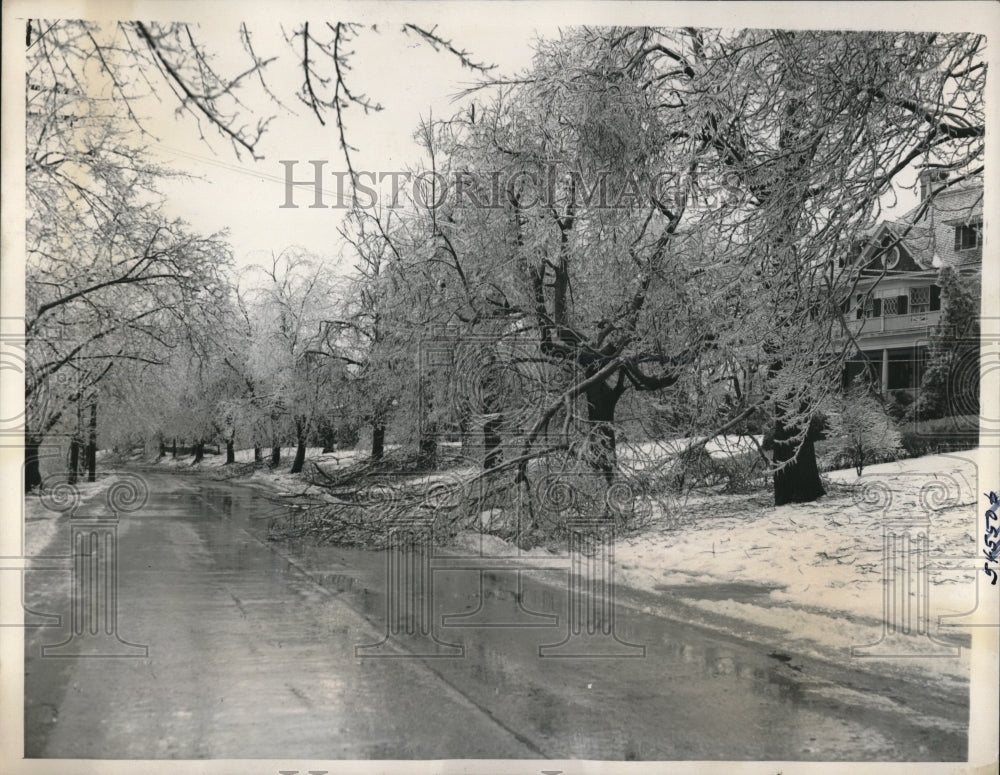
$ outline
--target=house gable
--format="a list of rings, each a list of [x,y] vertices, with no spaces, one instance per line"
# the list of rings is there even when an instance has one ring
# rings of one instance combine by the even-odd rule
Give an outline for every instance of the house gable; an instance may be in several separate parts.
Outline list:
[[[884,223],[879,226],[861,253],[859,263],[863,273],[869,275],[890,275],[923,271],[931,267],[922,265],[915,257],[920,253],[913,250],[907,239],[908,235],[905,226],[901,227],[894,224]]]

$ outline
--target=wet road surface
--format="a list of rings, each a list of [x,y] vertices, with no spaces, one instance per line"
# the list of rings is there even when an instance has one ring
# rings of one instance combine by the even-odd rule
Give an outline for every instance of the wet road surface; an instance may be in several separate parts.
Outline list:
[[[720,635],[636,609],[625,593],[614,608],[617,640],[596,637],[584,643],[620,653],[618,658],[572,657],[580,648],[555,648],[568,634],[566,564],[521,573],[477,570],[454,558],[435,560],[432,597],[409,589],[411,610],[429,604],[430,638],[404,632],[384,644],[388,628],[386,553],[332,547],[276,546],[262,539],[276,505],[246,486],[161,473],[142,473],[150,488],[149,502],[118,524],[117,628],[120,639],[149,648],[145,656],[118,658],[41,656],[41,648],[66,641],[71,627],[69,572],[37,570],[26,574],[26,597],[33,610],[62,614],[64,627],[31,629],[26,634],[25,755],[30,758],[282,758],[315,759],[574,758],[625,760],[963,760],[966,756],[967,697],[779,652],[774,644]],[[66,553],[71,537],[66,523],[46,553]],[[527,627],[478,626],[517,619]]]

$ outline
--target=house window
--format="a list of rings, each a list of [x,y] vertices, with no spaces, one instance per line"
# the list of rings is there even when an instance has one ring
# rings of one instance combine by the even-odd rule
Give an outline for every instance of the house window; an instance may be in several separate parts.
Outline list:
[[[955,244],[954,249],[957,251],[970,250],[980,247],[981,243],[981,233],[982,221],[974,223],[955,226]]]
[[[930,311],[930,286],[924,286],[922,287],[909,288],[909,305],[911,313],[922,313]]]
[[[853,265],[857,263],[866,245],[866,240],[862,239],[855,239],[850,242],[846,256],[842,253],[839,254],[838,261],[838,267],[843,268],[848,265]]]
[[[881,313],[882,317],[898,316],[907,314],[909,306],[909,297],[906,293],[901,295],[887,296],[881,298]]]

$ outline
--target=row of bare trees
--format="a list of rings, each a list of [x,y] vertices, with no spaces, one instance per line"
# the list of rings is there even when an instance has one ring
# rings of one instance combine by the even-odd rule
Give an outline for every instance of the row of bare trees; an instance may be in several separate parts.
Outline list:
[[[94,479],[98,438],[125,445],[145,437],[181,436],[201,451],[207,437],[223,438],[231,458],[238,427],[259,445],[267,437],[276,459],[290,423],[301,464],[305,438],[321,425],[329,432],[327,389],[343,368],[314,348],[322,343],[315,324],[333,302],[330,285],[301,286],[327,272],[319,259],[288,251],[249,281],[245,295],[230,271],[230,249],[223,234],[197,235],[185,223],[165,217],[158,182],[176,173],[155,164],[143,143],[153,137],[146,109],[151,101],[173,100],[177,113],[192,122],[205,143],[221,138],[235,154],[260,158],[260,142],[274,114],[288,105],[267,86],[266,71],[280,56],[258,52],[259,40],[245,24],[235,27],[234,42],[244,61],[226,69],[217,63],[221,41],[208,42],[196,25],[123,20],[111,25],[79,19],[30,19],[25,23],[26,91],[27,290],[25,330],[25,489],[42,485],[41,457],[52,456],[56,439],[69,439],[69,477],[75,479],[84,449],[89,478]],[[369,30],[353,23],[302,23],[287,31],[283,56],[296,62],[303,81],[297,97],[322,124],[333,113],[341,147],[350,161],[343,114],[347,107],[381,108],[347,80],[356,40]],[[481,73],[491,70],[433,29],[407,23],[397,31],[456,58],[462,66]]]
[[[49,46],[29,70],[29,346],[39,353],[29,379],[29,447],[94,404],[104,385],[136,388],[115,402],[144,419],[131,432],[224,440],[231,461],[235,445],[270,446],[275,463],[283,443],[297,446],[292,470],[301,470],[307,444],[367,426],[373,459],[383,457],[388,438],[409,446],[430,466],[441,438],[473,439],[484,467],[512,469],[522,485],[534,459],[558,454],[613,481],[623,464],[654,442],[682,438],[690,450],[727,431],[770,436],[776,503],[813,500],[823,493],[813,448],[820,409],[840,389],[844,360],[854,353],[841,304],[852,292],[858,273],[841,259],[876,221],[913,164],[934,164],[952,173],[941,189],[980,173],[983,167],[983,37],[953,34],[574,27],[538,44],[532,67],[510,79],[484,77],[452,118],[425,121],[418,130],[424,178],[453,188],[352,212],[340,227],[341,255],[319,258],[291,248],[265,265],[226,282],[226,248],[219,235],[202,239],[158,215],[154,168],[122,136],[136,74],[154,70],[180,90],[179,100],[243,150],[253,150],[266,121],[246,135],[248,109],[231,95],[268,70],[245,27],[239,31],[253,66],[233,79],[197,70],[207,51],[177,27],[118,26],[110,39],[129,73],[115,70],[75,26],[52,38],[37,21],[28,27],[29,46]],[[301,26],[288,40],[304,63],[304,101],[322,122],[331,111],[347,161],[343,110],[377,105],[343,83],[337,61],[354,26]],[[75,49],[127,99],[102,102],[53,64]],[[484,74],[488,70],[432,30],[407,28]],[[453,359],[433,367],[424,353],[444,330]],[[70,387],[51,388],[62,368],[75,374]],[[324,61],[337,78],[317,78]],[[75,337],[52,336],[54,322]],[[315,58],[294,47],[316,46]]]
[[[445,323],[476,342],[512,343],[570,381],[555,395],[537,395],[533,422],[512,429],[522,479],[531,457],[552,451],[551,428],[572,426],[582,437],[558,442],[611,480],[619,466],[617,440],[624,425],[616,410],[627,397],[645,413],[670,418],[657,432],[692,439],[695,445],[730,429],[759,429],[772,438],[775,502],[811,501],[823,493],[814,451],[819,410],[840,390],[844,361],[853,351],[840,303],[852,293],[858,274],[842,257],[877,221],[901,174],[915,163],[933,164],[952,173],[938,191],[983,172],[982,37],[964,35],[615,28],[568,30],[558,39],[540,43],[533,68],[514,80],[491,82],[474,106],[445,121],[427,122],[418,133],[433,180],[463,181],[465,197],[423,196],[395,226],[368,213],[365,227],[406,283],[405,304],[386,302],[407,312],[409,330]],[[521,396],[507,395],[487,413],[495,417],[518,410]]]
[[[84,446],[89,479],[94,479],[99,424],[106,399],[120,393],[139,369],[168,362],[170,351],[185,342],[195,342],[214,326],[215,314],[228,292],[224,274],[230,252],[223,235],[196,235],[183,222],[166,217],[156,183],[169,172],[155,165],[128,128],[128,104],[104,93],[91,71],[101,66],[100,51],[91,45],[87,27],[35,36],[29,23],[26,92],[26,250],[27,256],[25,342],[25,487],[29,490],[41,485],[40,448],[53,434],[70,439],[69,477],[75,479]]]

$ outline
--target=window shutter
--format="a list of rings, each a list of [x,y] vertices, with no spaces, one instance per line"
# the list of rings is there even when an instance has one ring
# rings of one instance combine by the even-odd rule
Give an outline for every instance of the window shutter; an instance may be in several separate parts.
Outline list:
[[[882,300],[878,298],[874,299],[873,310],[873,317],[881,317],[882,304]]]
[[[936,285],[931,285],[930,290],[930,311],[940,311],[940,287]]]
[[[962,242],[962,227],[958,225],[955,229],[955,239],[954,250],[958,251],[962,249],[961,240]]]
[[[897,314],[902,315],[907,314],[908,308],[908,296],[904,294],[897,297]]]

